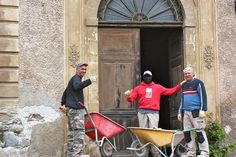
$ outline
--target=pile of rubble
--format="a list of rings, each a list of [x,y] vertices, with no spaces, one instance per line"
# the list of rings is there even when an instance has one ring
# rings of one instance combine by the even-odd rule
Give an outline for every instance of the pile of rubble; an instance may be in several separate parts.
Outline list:
[[[50,107],[40,106],[32,106],[28,107],[25,107],[17,111],[17,115],[16,113],[9,122],[0,122],[0,156],[8,157],[12,157],[14,153],[14,157],[25,157],[29,156],[29,153],[33,148],[37,155],[32,156],[43,156],[42,152],[37,151],[37,143],[43,141],[40,141],[41,137],[46,135],[48,131],[48,136],[54,136],[50,131],[50,127],[54,132],[56,128],[57,130],[57,125],[61,125],[63,129],[63,121],[58,121],[60,114],[56,111]],[[63,131],[57,131],[60,132],[60,137],[63,139]],[[52,145],[49,142],[48,145]],[[57,124],[55,127],[55,122]],[[38,129],[39,126],[41,129]],[[36,129],[32,129],[35,127]],[[40,130],[40,132],[36,131]],[[48,152],[44,153],[47,154]],[[63,140],[62,144],[63,146]]]

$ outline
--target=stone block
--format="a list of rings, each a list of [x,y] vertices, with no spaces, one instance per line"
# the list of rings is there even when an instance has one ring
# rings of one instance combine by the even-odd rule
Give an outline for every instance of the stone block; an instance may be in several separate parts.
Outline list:
[[[6,122],[10,121],[12,117],[9,115],[4,113],[0,113],[0,122]]]
[[[0,21],[19,21],[18,13],[18,9],[16,8],[0,8]]]
[[[18,103],[18,100],[16,99],[7,99],[9,100],[4,99],[0,99],[0,113],[2,113],[6,114],[12,112],[16,112],[17,107]]]
[[[13,117],[17,114],[16,113],[17,108],[18,100],[14,99],[10,99],[6,100],[7,99],[1,99],[0,97],[0,122],[8,122],[13,119],[11,118]],[[1,86],[0,88],[1,90]]]
[[[11,98],[18,97],[18,84],[12,84],[14,85],[10,84],[9,85],[7,84],[0,84],[0,90],[1,88],[0,93],[0,97]]]
[[[18,70],[3,70],[5,71],[0,70],[0,82],[18,82]]]
[[[196,17],[197,13],[196,10],[197,12],[196,2],[193,0],[194,1],[185,0],[181,0],[182,5],[185,12],[186,15],[187,13],[187,16],[185,16],[184,25],[187,26],[196,26],[196,20],[197,22]]]
[[[19,51],[18,46],[18,39],[12,39],[0,38],[0,50],[1,52],[6,51],[13,52],[17,52]]]
[[[4,134],[4,138],[5,146],[8,147],[18,147],[20,144],[19,137],[16,136],[14,132],[5,132]]]
[[[12,36],[17,36],[19,35],[18,28],[19,28],[17,23],[0,23],[0,35],[2,35],[7,36],[5,35]]]
[[[13,6],[19,6],[19,0],[0,0],[0,5]]]
[[[12,55],[4,54],[0,54],[0,67],[18,67],[19,65],[19,60],[18,55]]]
[[[86,20],[86,25],[91,27],[94,26],[94,27],[98,26],[98,19],[93,17],[88,17]]]
[[[11,147],[6,147],[8,148],[0,148],[0,157],[29,157],[27,156],[28,148],[28,147],[20,149]]]
[[[90,155],[90,157],[101,157],[101,155],[99,149],[99,145],[98,147],[96,143],[95,145],[95,141],[88,141],[87,143],[86,141],[85,152],[85,153]]]
[[[34,126],[33,125],[32,132],[31,146],[29,152],[29,154],[28,155],[32,157],[40,156],[41,157],[60,157],[63,155],[64,137],[63,127],[64,127],[63,117],[62,116],[52,122],[39,124]]]

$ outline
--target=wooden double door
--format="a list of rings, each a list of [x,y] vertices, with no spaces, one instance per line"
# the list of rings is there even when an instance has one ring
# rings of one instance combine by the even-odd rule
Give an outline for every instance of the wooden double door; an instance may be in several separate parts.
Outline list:
[[[145,47],[142,43],[141,36],[141,28],[99,28],[98,41],[99,39],[99,55],[98,53],[99,61],[99,100],[100,112],[122,125],[126,127],[133,126],[138,126],[137,111],[137,102],[131,103],[127,102],[124,92],[129,89],[132,89],[141,82],[141,75],[144,70],[144,65],[153,65],[155,69],[155,63],[161,58],[151,59],[143,59],[142,54],[145,49],[141,47],[141,45]],[[177,84],[181,80],[181,76],[175,75],[181,73],[182,64],[181,33],[173,33],[174,31],[169,31],[168,43],[164,44],[168,49],[168,54],[162,54],[167,56],[168,67],[164,67],[165,73],[168,73],[168,77],[173,78],[168,81],[168,85],[172,86]],[[177,103],[179,98],[178,94],[168,98],[168,107],[165,107],[166,112],[168,112],[168,122],[171,128],[175,128],[175,121],[178,108],[178,104]],[[118,150],[125,150],[128,145],[129,147],[132,141],[129,133],[126,132],[119,135],[116,139]],[[151,54],[155,58],[155,52]],[[145,38],[148,38],[147,34]],[[157,68],[163,68],[162,66]]]

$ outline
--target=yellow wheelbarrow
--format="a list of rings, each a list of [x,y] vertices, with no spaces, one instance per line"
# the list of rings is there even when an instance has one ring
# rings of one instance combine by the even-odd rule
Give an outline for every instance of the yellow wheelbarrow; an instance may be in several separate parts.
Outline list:
[[[177,157],[183,154],[184,154],[187,149],[184,143],[184,132],[196,130],[197,129],[190,129],[181,131],[175,130],[167,130],[158,128],[156,129],[149,128],[133,127],[128,127],[127,129],[132,132],[135,137],[130,147],[126,148],[129,150],[133,151],[135,157],[144,157],[148,156],[148,146],[154,146],[156,149],[162,156],[167,157],[167,153],[166,149],[167,147],[171,147],[171,152],[170,157],[174,157],[174,153]],[[147,143],[143,143],[143,139],[145,142]],[[140,139],[141,137],[142,141]]]

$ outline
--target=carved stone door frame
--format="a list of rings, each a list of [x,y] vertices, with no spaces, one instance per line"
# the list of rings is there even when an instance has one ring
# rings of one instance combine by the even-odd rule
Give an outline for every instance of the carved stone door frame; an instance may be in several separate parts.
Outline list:
[[[203,0],[178,0],[181,2],[184,15],[183,33],[184,65],[190,64],[195,70],[198,76],[198,78],[204,81],[207,89],[208,101],[208,108],[209,112],[213,112],[216,118],[220,120],[219,85],[218,67],[216,43],[215,9],[216,5],[214,0],[205,1]],[[70,76],[74,73],[74,69],[71,65],[71,57],[75,53],[78,57],[76,62],[85,61],[89,63],[89,70],[87,75],[94,76],[98,76],[98,54],[97,56],[98,48],[98,21],[97,16],[100,0],[88,0],[84,1],[78,0],[72,1],[65,1],[65,70],[66,68],[65,82],[67,82]],[[85,92],[86,101],[90,110],[99,110],[98,103],[98,84],[95,84]],[[75,45],[74,49],[71,48]]]

